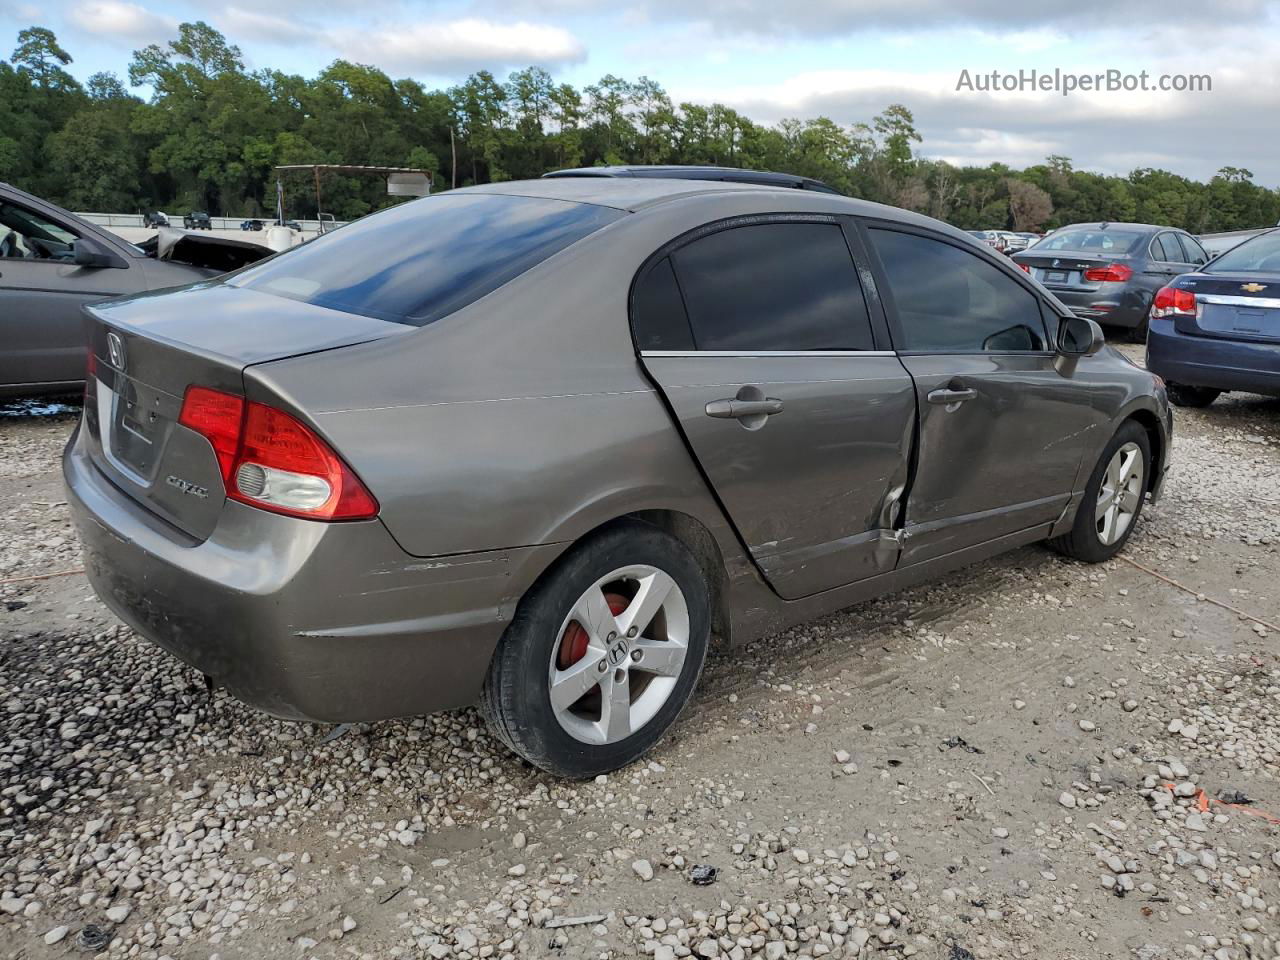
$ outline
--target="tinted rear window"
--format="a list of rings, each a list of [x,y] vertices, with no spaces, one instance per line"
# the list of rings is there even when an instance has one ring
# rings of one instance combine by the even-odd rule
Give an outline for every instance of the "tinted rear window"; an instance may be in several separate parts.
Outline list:
[[[1081,228],[1057,231],[1036,244],[1036,252],[1058,251],[1062,250],[1120,254],[1128,252],[1150,235],[1135,231],[1113,229]]]
[[[365,316],[414,325],[424,325],[456,311],[482,297],[561,250],[624,215],[621,211],[594,205],[533,198],[463,193],[424,198],[372,215],[244,271],[226,282],[258,291]]]
[[[1212,263],[1209,273],[1232,272],[1258,272],[1275,273],[1280,272],[1280,229],[1250,239],[1224,254]]]

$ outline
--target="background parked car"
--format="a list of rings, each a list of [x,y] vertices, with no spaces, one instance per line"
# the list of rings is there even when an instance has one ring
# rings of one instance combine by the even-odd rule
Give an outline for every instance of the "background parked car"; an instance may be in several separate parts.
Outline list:
[[[143,214],[143,227],[154,227],[169,226],[169,220],[166,214],[160,211],[148,211]]]
[[[1004,241],[1002,252],[1010,256],[1014,253],[1019,252],[1027,248],[1032,241],[1031,238],[1035,235],[1010,231],[999,231],[1000,235]]]
[[[970,235],[984,242],[998,252],[1005,253],[1006,241],[1001,231],[987,230],[978,230],[976,231],[968,231]]]
[[[1207,406],[1224,391],[1237,390],[1280,396],[1280,229],[1273,229],[1229,250],[1197,272],[1185,274],[1157,293],[1152,308],[1147,344],[1147,367],[1167,380],[1170,400],[1181,406]]]
[[[207,230],[212,229],[209,214],[205,212],[192,211],[188,214],[184,215],[183,221],[185,229],[203,229]]]
[[[141,248],[60,208],[0,182],[0,395],[52,394],[81,388],[85,373],[85,337],[81,306],[93,301],[195,282],[268,255],[272,251],[239,241],[236,250],[227,248],[228,241],[161,228],[160,235],[171,235],[163,246],[158,235]]]
[[[323,720],[371,720],[480,703],[497,735],[532,763],[565,776],[592,776],[634,761],[673,723],[696,685],[711,632],[741,642],[1018,545],[1044,540],[1086,562],[1112,557],[1133,530],[1146,495],[1157,493],[1169,450],[1169,407],[1154,377],[1105,347],[1097,323],[1077,317],[1012,264],[956,229],[917,214],[817,191],[641,178],[555,178],[458,189],[381,211],[220,281],[91,307],[95,379],[63,467],[91,582],[108,605],[139,631],[270,713]]]
[[[1145,337],[1149,310],[1156,292],[1173,278],[1206,263],[1210,259],[1195,238],[1180,229],[1148,224],[1102,222],[1074,224],[1060,228],[1027,250],[1014,255],[1013,260],[1051,291],[1076,314],[1125,331],[1138,342]]]
[[[240,227],[241,231],[262,231],[264,228],[264,221],[260,219],[247,219],[241,222]]]

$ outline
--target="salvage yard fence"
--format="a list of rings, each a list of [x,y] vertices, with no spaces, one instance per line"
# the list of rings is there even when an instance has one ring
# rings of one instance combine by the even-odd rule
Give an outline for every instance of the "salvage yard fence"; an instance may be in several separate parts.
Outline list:
[[[86,212],[77,212],[75,215],[91,223],[108,228],[144,228],[143,214],[133,214]],[[270,218],[258,217],[210,217],[211,229],[240,231],[242,222],[249,219],[258,219],[268,226],[274,221]],[[320,228],[320,221],[300,219],[293,221],[299,224],[304,233],[317,233]],[[182,214],[166,214],[171,226],[181,228],[183,224]],[[347,221],[327,221],[327,228],[331,229],[344,225]]]

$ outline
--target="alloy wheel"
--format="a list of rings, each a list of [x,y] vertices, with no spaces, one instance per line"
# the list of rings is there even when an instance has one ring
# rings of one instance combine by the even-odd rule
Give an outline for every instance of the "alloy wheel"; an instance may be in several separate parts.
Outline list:
[[[1095,516],[1097,535],[1102,545],[1109,546],[1120,540],[1132,524],[1139,509],[1144,490],[1144,465],[1142,451],[1136,443],[1128,442],[1118,448],[1109,463],[1103,476],[1095,508]]]
[[[683,670],[688,651],[690,619],[687,601],[672,576],[653,566],[640,564],[619,568],[596,581],[580,597],[564,619],[551,654],[548,677],[548,691],[553,712],[563,729],[580,742],[599,745],[616,743],[632,735],[652,719],[669,699]]]

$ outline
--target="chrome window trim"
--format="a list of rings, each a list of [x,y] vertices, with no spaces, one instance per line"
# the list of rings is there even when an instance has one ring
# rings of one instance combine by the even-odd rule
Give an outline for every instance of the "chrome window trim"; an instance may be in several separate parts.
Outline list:
[[[1280,309],[1280,298],[1272,297],[1249,297],[1237,295],[1197,294],[1197,300],[1202,303],[1218,305],[1247,306],[1262,309]]]
[[[763,357],[892,357],[896,355],[894,351],[862,350],[775,351],[748,350],[744,351],[708,351],[692,350],[662,351],[642,350],[639,354],[643,357],[662,358],[714,357],[735,357],[740,358]]]

